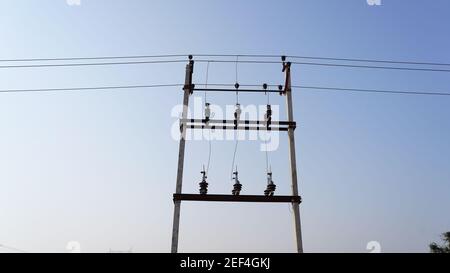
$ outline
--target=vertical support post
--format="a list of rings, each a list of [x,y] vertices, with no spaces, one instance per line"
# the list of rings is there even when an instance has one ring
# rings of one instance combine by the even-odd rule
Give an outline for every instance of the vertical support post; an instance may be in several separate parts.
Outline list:
[[[177,172],[176,188],[175,193],[180,195],[182,192],[182,186],[183,174],[184,162],[186,130],[186,122],[188,110],[189,102],[189,97],[192,93],[193,86],[192,83],[192,78],[194,66],[194,61],[192,60],[192,56],[189,56],[190,61],[186,66],[186,72],[184,89],[183,105],[182,120],[180,126],[181,135],[179,145],[178,167]],[[181,201],[177,199],[174,203],[174,212],[173,223],[172,238],[171,253],[178,253],[178,240],[180,219],[180,215]]]
[[[290,164],[291,177],[292,189],[292,195],[297,197],[298,193],[297,172],[294,131],[293,127],[289,127],[288,130],[289,150]],[[290,74],[291,63],[289,62],[285,63],[283,59],[283,71],[285,74],[285,91],[287,107],[287,117],[289,122],[294,122],[293,111],[291,80],[291,72]],[[299,253],[303,253],[303,249],[301,228],[301,224],[299,207],[299,203],[292,203],[294,218],[295,231],[297,252]]]

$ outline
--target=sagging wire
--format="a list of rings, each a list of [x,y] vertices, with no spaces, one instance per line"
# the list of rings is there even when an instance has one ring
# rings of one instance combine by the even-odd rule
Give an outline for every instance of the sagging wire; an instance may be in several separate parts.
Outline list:
[[[236,56],[235,71],[235,80],[236,96],[236,104],[240,103],[239,102],[239,95],[238,88],[239,90],[238,75],[238,67],[239,59],[239,55]]]
[[[238,71],[239,55],[236,56],[235,69],[235,78],[236,98],[236,109],[234,114],[235,120],[235,126],[237,129],[238,123],[240,118],[241,110],[239,102],[239,93],[238,88],[239,90],[238,75]],[[233,180],[236,174],[236,178],[237,176],[237,164],[236,167],[236,173],[234,172],[236,157],[238,146],[239,139],[238,138],[238,132],[236,129],[235,132],[236,140],[233,154],[233,158],[231,168],[231,180]]]
[[[209,173],[211,158],[212,151],[211,138],[211,128],[209,128],[208,131],[208,158],[206,171],[206,175],[210,174]],[[204,94],[205,106],[205,120],[208,122],[211,116],[210,104],[207,101],[207,93],[205,90]],[[209,68],[210,62],[207,63],[206,71],[205,88],[208,88]]]
[[[235,145],[234,149],[232,162],[231,169],[231,180],[233,180],[234,174],[234,170],[236,157],[238,145],[238,141],[239,143],[237,136],[236,137]],[[237,166],[236,167],[237,169]]]
[[[264,141],[265,145],[265,150],[266,168],[266,173],[269,173],[269,167],[270,169],[269,163],[268,148],[267,143],[269,138],[270,132],[268,129],[265,133],[266,133],[266,140]],[[265,94],[267,98],[267,111],[264,117],[268,127],[270,122],[269,119],[271,120],[271,109],[269,113],[270,99],[270,93],[265,92]],[[263,85],[263,89],[266,90],[267,90],[268,86],[265,82]]]
[[[264,195],[267,196],[273,196],[276,189],[276,185],[273,181],[271,167],[269,164],[268,147],[267,143],[269,138],[270,131],[268,130],[266,132],[267,139],[265,141],[265,148],[266,162],[267,184],[266,190],[264,191]],[[272,117],[272,111],[269,99],[269,97],[268,100],[266,112],[264,118],[268,129],[270,128]],[[267,89],[267,84],[264,84],[262,88]],[[266,95],[268,98],[268,94],[266,92]]]

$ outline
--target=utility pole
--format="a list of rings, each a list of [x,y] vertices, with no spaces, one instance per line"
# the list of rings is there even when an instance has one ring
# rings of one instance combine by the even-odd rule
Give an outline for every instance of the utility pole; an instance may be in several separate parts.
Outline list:
[[[183,176],[184,160],[186,137],[186,123],[183,121],[187,119],[187,115],[189,103],[189,97],[192,93],[193,86],[192,83],[192,78],[194,66],[194,61],[192,60],[192,56],[189,56],[189,62],[186,66],[185,84],[183,90],[184,90],[182,120],[180,125],[181,137],[180,135],[179,147],[178,164],[176,186],[176,194],[182,194],[182,184]],[[178,242],[179,230],[180,218],[181,200],[174,200],[174,210],[173,225],[172,238],[171,253],[177,253],[178,249]]]
[[[285,61],[286,57],[282,56],[283,66],[282,70],[285,74],[285,83],[284,88],[280,85],[277,90],[267,90],[267,84],[262,85],[264,90],[250,89],[239,89],[239,84],[235,83],[235,89],[219,88],[197,88],[192,83],[192,79],[194,64],[191,54],[189,57],[189,63],[186,67],[186,75],[184,88],[183,107],[182,117],[180,121],[180,126],[181,136],[179,146],[177,177],[175,194],[173,195],[174,207],[174,211],[171,252],[178,253],[178,245],[180,218],[180,211],[181,201],[229,202],[248,202],[291,203],[294,214],[294,222],[297,253],[303,253],[299,205],[301,202],[301,198],[298,193],[294,132],[296,125],[293,115],[292,93],[291,84],[290,63]],[[291,175],[292,195],[288,196],[284,196],[274,195],[276,187],[272,180],[272,172],[268,170],[268,185],[263,195],[241,195],[240,193],[242,186],[239,182],[237,169],[234,174],[235,184],[231,194],[208,194],[205,172],[202,172],[203,178],[200,184],[200,194],[190,194],[182,193],[182,187],[186,131],[187,129],[236,130],[277,131],[283,131],[288,133],[289,145],[289,154]],[[235,120],[220,120],[210,119],[209,116],[201,119],[188,119],[187,115],[189,104],[189,96],[194,92],[206,92],[210,91],[217,92],[243,92],[278,93],[286,96],[286,101],[288,121],[271,121],[271,114],[270,105],[267,105],[267,119],[263,121],[259,120],[241,120],[239,116],[240,112],[235,111]]]
[[[291,180],[292,188],[292,195],[297,197],[298,193],[297,170],[295,146],[294,128],[288,128],[289,151],[290,161]],[[291,62],[285,62],[285,58],[283,56],[283,71],[285,74],[285,89],[287,112],[288,122],[292,122],[294,118],[293,111],[292,95],[291,80]],[[299,207],[299,203],[292,203],[292,207],[294,216],[294,226],[295,230],[297,253],[303,253],[303,249],[301,227],[300,214]]]

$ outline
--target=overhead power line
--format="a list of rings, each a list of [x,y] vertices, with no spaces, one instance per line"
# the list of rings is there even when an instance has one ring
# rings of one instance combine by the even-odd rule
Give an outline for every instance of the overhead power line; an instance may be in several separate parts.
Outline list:
[[[110,90],[119,89],[139,89],[165,87],[183,87],[185,84],[150,84],[146,85],[126,85],[108,86],[86,87],[57,88],[24,89],[6,89],[0,90],[0,93],[31,92],[47,92],[70,91]],[[292,89],[297,89],[333,91],[358,92],[373,93],[399,94],[408,95],[419,95],[442,96],[450,96],[450,92],[435,92],[431,91],[429,92],[425,91],[397,90],[370,89],[352,88],[332,87],[299,85],[292,85]],[[233,86],[230,84],[214,84],[208,83],[209,86]],[[257,87],[262,85],[243,84],[240,86]],[[254,93],[263,93],[268,90],[256,90],[255,88]],[[217,89],[213,88],[209,90],[213,92]],[[230,92],[236,92],[232,89],[229,89]],[[220,91],[226,91],[226,89],[220,89]],[[270,86],[278,86],[276,85],[267,85]],[[200,86],[203,84],[198,84],[196,85]],[[204,91],[206,89],[200,89]]]
[[[376,93],[406,94],[407,95],[431,95],[446,96],[450,96],[450,92],[418,91],[398,90],[369,89],[353,88],[331,87],[299,85],[292,85],[291,88],[296,89],[310,89],[314,90],[335,91],[359,92]],[[278,93],[280,90],[268,90],[262,89],[263,84],[240,84],[240,86],[245,87],[252,87],[253,89],[247,91],[255,93]],[[228,87],[234,86],[233,84],[213,83],[208,83],[209,86]],[[212,88],[208,90],[211,90],[212,92],[221,91],[226,91],[226,88]],[[278,87],[279,85],[272,84],[268,84],[267,87]],[[235,92],[235,89],[229,89],[230,92]],[[196,86],[202,86],[202,84],[196,84]],[[205,90],[204,88],[200,88],[200,90]],[[259,87],[260,89],[255,89]]]
[[[181,58],[186,57],[190,54],[161,54],[163,55],[122,55],[102,56],[80,57],[43,58],[28,58],[6,59],[0,59],[0,62],[25,62],[48,61],[63,61],[86,60],[96,60],[129,59],[138,59],[161,58]],[[284,55],[290,59],[302,59],[321,60],[338,61],[355,62],[378,63],[400,64],[415,65],[447,66],[450,66],[450,63],[434,62],[406,61],[394,60],[378,59],[356,58],[327,57],[321,56],[293,55]],[[267,54],[191,54],[192,55],[198,57],[227,57],[260,58],[279,58],[283,55]]]
[[[322,57],[306,56],[288,56],[289,58],[302,59],[306,59],[325,60],[340,61],[355,62],[382,63],[397,64],[418,65],[443,66],[450,66],[450,63],[427,62],[407,61],[386,60],[368,59],[344,58]]]
[[[73,63],[51,64],[38,64],[16,65],[4,65],[0,66],[0,69],[9,68],[26,68],[59,67],[65,67],[88,66],[97,66],[118,65],[122,65],[145,64],[154,64],[171,63],[175,63],[186,62],[186,60],[159,60],[155,61],[137,61],[115,62],[110,62],[88,63]]]
[[[26,62],[47,61],[63,61],[86,60],[99,60],[126,59],[138,59],[161,58],[165,58],[182,57],[186,57],[189,55],[175,54],[168,54],[164,55],[145,55],[111,56],[104,56],[82,57],[73,57],[51,58],[33,58],[11,59],[0,59],[0,62]]]
[[[34,68],[57,67],[70,67],[93,66],[125,65],[155,64],[172,63],[183,63],[187,60],[161,60],[159,61],[138,61],[116,62],[85,63],[74,63],[52,64],[38,64],[16,65],[4,65],[0,66],[0,69],[23,68]],[[292,62],[292,64],[299,65],[325,66],[330,67],[362,68],[371,69],[381,69],[396,70],[415,71],[442,72],[450,72],[450,69],[442,69],[420,68],[395,67],[383,66],[356,65],[336,64],[322,63],[304,62]],[[264,64],[280,64],[280,61],[264,61],[242,60],[237,61],[225,60],[203,60],[196,60],[196,62],[223,63],[241,63]]]
[[[139,55],[117,56],[72,57],[56,58],[35,58],[13,59],[1,59],[0,62],[35,62],[60,61],[103,60],[126,59],[158,59],[156,60],[128,61],[112,62],[76,63],[55,63],[12,65],[1,65],[0,68],[28,68],[51,67],[95,66],[118,65],[146,64],[157,63],[171,63],[186,62],[188,59],[164,60],[160,58],[178,58],[187,57],[189,54],[166,54],[164,55]],[[221,59],[203,59],[195,60],[199,62],[234,63],[275,64],[281,63],[281,60],[268,60],[264,58],[280,58],[280,55],[248,54],[193,54],[193,56],[202,57],[245,57],[254,59],[225,60]],[[450,63],[426,62],[371,59],[341,58],[314,56],[285,55],[289,59],[298,59],[321,60],[345,62],[383,63],[393,64],[438,66],[450,66]],[[291,63],[297,65],[304,65],[353,68],[380,69],[414,71],[443,72],[450,72],[450,69],[427,68],[421,67],[375,66],[377,65],[363,65],[340,63],[306,62],[298,61],[292,61]]]
[[[418,71],[439,72],[450,72],[450,69],[443,69],[421,68],[412,68],[404,67],[382,66],[360,65],[338,64],[323,63],[303,62],[292,62],[292,64],[305,65],[321,66],[338,67],[357,68],[378,69],[396,70],[413,71]]]
[[[310,56],[302,55],[304,56],[296,55],[284,55],[287,59],[304,59],[321,60],[338,61],[355,62],[378,63],[400,64],[415,65],[420,65],[443,66],[450,66],[450,63],[432,62],[407,61],[392,60],[380,59],[369,59],[347,58],[328,57],[318,56]],[[280,58],[282,55],[252,54],[195,54],[192,56],[207,57],[234,57],[238,56],[240,57],[263,58]]]
[[[81,91],[98,90],[102,90],[125,89],[132,89],[147,88],[170,87],[178,87],[185,86],[182,84],[154,84],[150,85],[132,85],[112,86],[108,86],[88,87],[84,87],[62,88],[52,88],[30,89],[6,89],[0,90],[0,93],[10,93],[31,92],[47,92],[70,91]]]
[[[292,88],[309,89],[317,90],[334,91],[358,92],[377,93],[401,94],[406,95],[422,95],[443,96],[450,96],[450,92],[431,92],[417,91],[395,90],[370,89],[345,88],[337,87],[325,87],[311,86],[297,85],[293,85]]]
[[[291,64],[298,65],[324,66],[331,67],[336,67],[357,68],[374,69],[395,70],[416,71],[439,72],[450,72],[450,69],[444,69],[422,68],[400,67],[388,66],[384,66],[362,65],[340,64],[327,63],[307,62],[291,62]],[[196,62],[224,63],[234,63],[239,62],[237,63],[270,64],[280,64],[282,61],[271,61],[249,60],[241,60],[237,61],[229,60],[206,60],[202,59],[200,60],[196,60]]]

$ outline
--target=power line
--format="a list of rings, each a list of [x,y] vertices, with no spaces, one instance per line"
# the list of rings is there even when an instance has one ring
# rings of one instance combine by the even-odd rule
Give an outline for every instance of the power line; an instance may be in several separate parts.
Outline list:
[[[358,62],[381,63],[398,64],[419,65],[423,65],[442,66],[450,66],[450,63],[427,62],[407,61],[386,60],[368,59],[344,58],[322,57],[309,56],[287,56],[288,58],[301,59],[305,59],[326,60],[339,61]]]
[[[175,63],[186,62],[186,60],[160,60],[156,61],[138,61],[116,62],[111,62],[89,63],[74,63],[52,64],[40,64],[18,65],[4,65],[0,66],[0,69],[9,68],[36,68],[41,67],[39,68],[46,67],[63,67],[86,66],[96,66],[117,65],[121,65],[144,64],[154,64],[171,63]]]
[[[291,64],[298,65],[324,66],[331,67],[338,67],[355,68],[376,69],[395,70],[416,71],[439,72],[450,72],[450,69],[444,69],[422,68],[400,67],[388,66],[384,66],[362,65],[340,64],[325,63],[311,62],[291,62]],[[271,61],[249,60],[239,60],[238,63],[262,64],[281,64],[281,61]],[[237,61],[227,60],[206,60],[202,59],[200,60],[196,60],[196,62],[201,62],[222,63],[234,63]]]
[[[70,91],[78,91],[101,90],[128,89],[150,88],[167,87],[183,87],[185,84],[150,84],[148,85],[127,85],[109,86],[87,87],[59,88],[24,89],[6,89],[0,90],[0,93],[31,92],[47,92]],[[292,85],[292,89],[306,89],[330,91],[341,91],[356,92],[379,93],[404,94],[405,95],[421,95],[444,96],[450,96],[450,92],[417,91],[405,90],[394,90],[372,89],[350,88],[317,86],[297,85]],[[232,86],[232,84],[221,84],[207,83],[211,86]],[[268,90],[260,89],[262,90],[251,90],[255,92],[263,93]],[[226,91],[235,92],[235,89],[219,89],[222,91]],[[254,84],[241,84],[242,86],[261,86]],[[215,92],[214,88],[210,90],[205,88],[208,91]],[[277,86],[275,85],[267,85],[270,86]]]
[[[29,58],[7,59],[0,59],[0,62],[23,62],[46,61],[62,61],[85,60],[97,60],[120,59],[138,59],[161,58],[171,58],[186,57],[190,54],[164,54],[160,55],[124,55],[102,56],[80,57],[43,58]],[[296,55],[284,55],[288,58],[297,59],[328,60],[335,61],[360,62],[379,63],[419,65],[446,66],[450,66],[450,63],[432,62],[406,61],[379,59],[353,58],[330,57],[318,56]],[[199,57],[236,57],[259,58],[279,58],[283,55],[267,54],[191,54],[191,55]]]
[[[186,62],[187,60],[176,59],[178,60],[156,60],[134,61],[112,62],[86,63],[68,63],[46,64],[7,65],[0,66],[0,69],[11,68],[28,68],[51,67],[64,67],[87,66],[125,65],[140,64],[176,63],[182,62]],[[0,60],[0,62],[13,62],[36,61],[62,61],[85,60],[129,59],[152,58],[163,58],[182,57],[188,55],[176,54],[169,54],[165,55],[141,55],[119,56],[82,57],[60,58],[40,58],[18,59],[6,59]],[[291,64],[300,65],[354,68],[377,69],[415,71],[438,72],[450,72],[450,69],[423,68],[413,67],[380,66],[368,65],[345,64],[312,62],[303,62],[295,61]],[[366,59],[339,58],[304,56],[293,56],[286,56],[292,58],[327,60],[338,61],[365,62],[417,65],[431,65],[450,66],[450,64],[446,63],[416,62]],[[235,63],[264,64],[280,64],[282,61],[266,60],[229,60],[207,59],[200,59],[196,62]],[[237,54],[196,54],[192,56],[209,57],[247,57],[258,58],[281,57],[276,55],[256,55],[245,54],[241,55]]]
[[[393,90],[371,89],[352,88],[332,87],[315,86],[299,85],[292,85],[291,88],[296,89],[311,89],[318,90],[339,91],[358,92],[381,93],[403,94],[412,95],[431,95],[446,96],[450,96],[450,92],[418,91],[398,90]],[[251,90],[244,90],[251,93],[263,93],[268,92],[275,93],[279,93],[279,90],[249,89]],[[208,83],[209,86],[220,86],[224,87],[229,86],[233,86],[232,84],[214,83]],[[262,87],[262,85],[254,84],[240,84],[240,86],[249,87]],[[227,89],[213,88],[208,91],[214,92],[223,91],[227,91]],[[266,85],[270,87],[275,87],[280,86],[273,84]],[[234,92],[234,90],[230,88],[229,92]],[[201,88],[200,87],[201,91],[206,89]],[[201,84],[196,84],[196,86],[199,85],[201,86]]]
[[[368,59],[348,58],[328,57],[316,56],[284,55],[285,57],[295,59],[303,59],[324,60],[339,61],[356,62],[383,63],[398,64],[419,65],[450,66],[450,63],[430,62],[406,61],[393,60],[379,59]],[[242,57],[265,58],[279,58],[283,55],[258,54],[195,54],[192,56],[207,57],[235,57],[237,56]]]
[[[358,68],[377,69],[399,70],[412,71],[418,71],[439,72],[450,72],[450,69],[443,69],[421,68],[412,68],[404,67],[382,66],[360,65],[338,64],[323,63],[307,62],[292,62],[292,64],[303,65],[323,66],[336,67]]]
[[[292,88],[307,89],[319,90],[332,91],[339,91],[358,92],[379,93],[401,94],[408,95],[423,95],[444,96],[450,96],[450,93],[442,92],[434,92],[414,91],[392,90],[370,89],[345,88],[335,87],[329,87],[309,86],[297,85],[293,85]]]
[[[170,87],[178,87],[185,86],[182,84],[155,84],[151,85],[134,85],[112,86],[89,87],[60,88],[52,88],[30,89],[8,89],[0,90],[0,93],[4,93],[35,92],[47,92],[70,91],[79,91],[98,90],[102,90],[125,89],[130,89],[147,88]]]
[[[184,55],[180,54],[168,54],[164,55],[145,55],[111,56],[104,56],[82,57],[73,57],[51,58],[33,58],[11,59],[0,59],[0,62],[25,62],[46,61],[63,61],[86,60],[97,60],[120,59],[138,59],[161,58],[185,57],[189,56],[187,55],[189,54]]]

